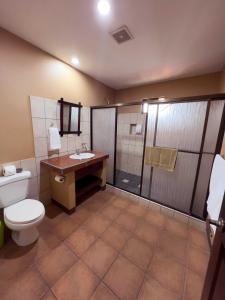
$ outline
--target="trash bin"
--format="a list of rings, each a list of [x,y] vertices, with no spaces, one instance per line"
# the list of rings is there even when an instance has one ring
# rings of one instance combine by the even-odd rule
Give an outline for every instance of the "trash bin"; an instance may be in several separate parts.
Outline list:
[[[4,223],[1,219],[0,221],[0,248],[3,247],[4,243]]]

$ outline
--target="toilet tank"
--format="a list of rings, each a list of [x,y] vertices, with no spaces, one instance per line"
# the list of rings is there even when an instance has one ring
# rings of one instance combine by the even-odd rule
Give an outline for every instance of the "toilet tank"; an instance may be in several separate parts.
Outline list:
[[[23,171],[23,172],[15,174],[15,175],[4,177],[5,176],[0,176],[0,208],[3,208],[9,206],[26,198],[28,194],[29,186],[29,179],[31,176],[31,172],[29,171]]]

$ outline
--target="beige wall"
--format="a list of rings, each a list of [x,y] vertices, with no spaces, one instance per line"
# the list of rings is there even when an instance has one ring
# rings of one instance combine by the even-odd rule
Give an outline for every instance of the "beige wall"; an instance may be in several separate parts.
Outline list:
[[[225,93],[225,69],[221,74],[221,83],[220,92]]]
[[[67,100],[75,102],[81,101],[83,105],[87,106],[91,105],[106,104],[109,99],[112,103],[114,99],[114,91],[99,82],[67,65],[28,43],[4,30],[0,29],[0,92],[0,157],[0,163],[28,158],[34,156],[34,152],[32,126],[29,97],[31,95],[55,99],[63,97]]]
[[[213,94],[221,92],[220,88],[221,82],[221,72],[220,72],[199,76],[183,79],[172,80],[170,81],[146,85],[124,89],[116,91],[115,100],[117,102],[121,102],[138,101],[144,98],[164,96],[169,98],[174,97],[192,96],[208,94]],[[224,90],[225,88],[225,74],[224,76]]]

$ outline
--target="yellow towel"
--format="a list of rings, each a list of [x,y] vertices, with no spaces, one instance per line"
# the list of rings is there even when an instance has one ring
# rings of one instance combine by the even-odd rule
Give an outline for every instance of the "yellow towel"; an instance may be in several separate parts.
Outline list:
[[[145,164],[150,165],[153,167],[157,167],[165,170],[171,172],[173,172],[175,167],[177,155],[177,149],[170,148],[156,147],[146,147],[145,152]]]

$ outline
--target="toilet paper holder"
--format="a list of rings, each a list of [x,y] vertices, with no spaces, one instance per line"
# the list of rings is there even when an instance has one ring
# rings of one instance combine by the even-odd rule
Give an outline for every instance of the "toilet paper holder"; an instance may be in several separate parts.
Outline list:
[[[65,177],[61,175],[56,175],[54,179],[55,179],[56,182],[60,183],[64,183],[65,181]]]

